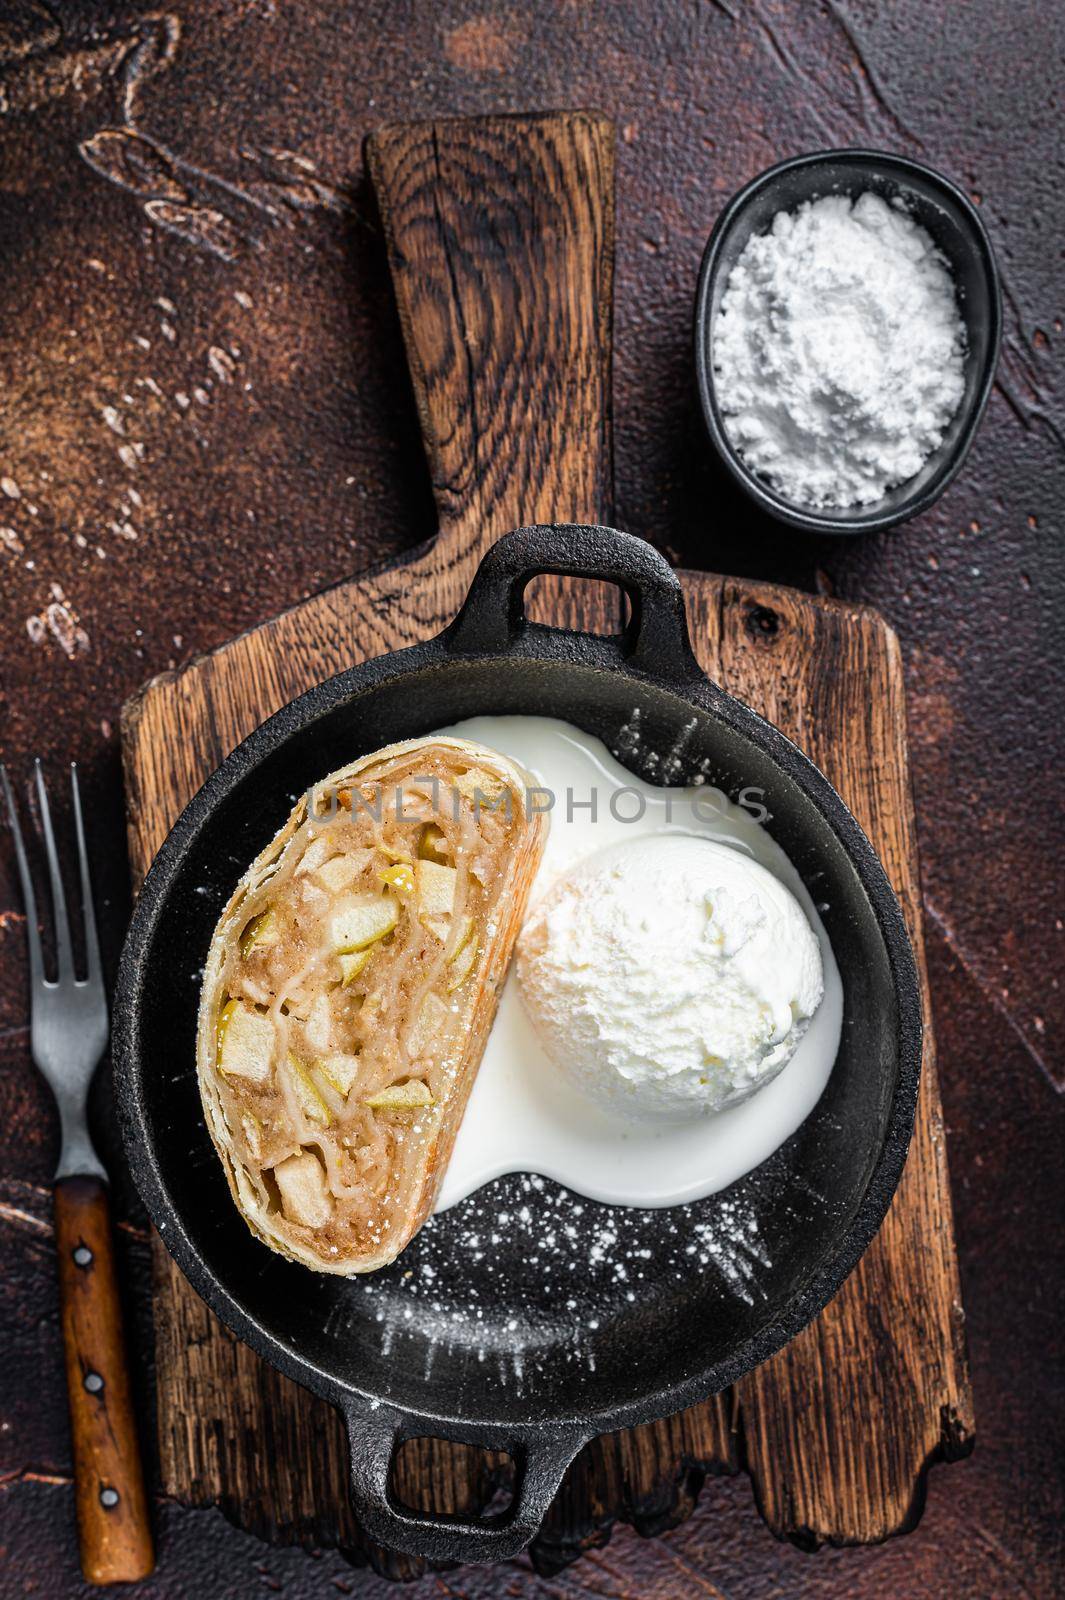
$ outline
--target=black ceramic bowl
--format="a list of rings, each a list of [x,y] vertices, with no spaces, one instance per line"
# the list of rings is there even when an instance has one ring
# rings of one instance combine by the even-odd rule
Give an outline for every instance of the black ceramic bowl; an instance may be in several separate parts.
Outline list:
[[[147,876],[134,913],[117,984],[113,1036],[116,1084],[132,1173],[153,1219],[182,1270],[219,1318],[282,1371],[340,1407],[349,1425],[354,1509],[369,1536],[392,1547],[451,1561],[508,1559],[531,1539],[573,1455],[592,1436],[678,1411],[733,1381],[796,1334],[834,1294],[878,1229],[902,1169],[917,1097],[922,1019],[916,973],[900,910],[869,843],[827,780],[781,733],[704,677],[690,649],[679,581],[650,545],[610,529],[530,528],[503,538],[485,558],[457,620],[438,638],[360,665],[313,689],[270,719],[224,762],[178,820]],[[668,749],[731,794],[748,785],[763,789],[772,831],[820,905],[844,984],[844,1017],[839,1055],[822,1100],[796,1133],[763,1164],[723,1192],[688,1205],[649,1212],[583,1202],[548,1181],[530,1195],[521,1176],[501,1178],[429,1222],[393,1266],[356,1281],[311,1273],[255,1241],[234,1207],[202,1117],[194,1063],[199,972],[218,916],[242,870],[270,840],[307,784],[366,751],[484,712],[562,716],[619,749],[638,712],[643,736],[630,766]],[[519,1469],[513,1502],[501,1520],[444,1521],[413,1513],[394,1498],[388,1474],[396,1441],[422,1433],[510,1451]],[[629,595],[633,619],[622,638],[594,637],[525,623],[521,595],[538,572],[573,572],[619,584]],[[607,1261],[589,1247],[606,1228],[615,1240]]]
[[[840,149],[797,156],[769,168],[749,183],[729,202],[713,229],[701,265],[696,301],[694,333],[697,380],[703,414],[709,435],[727,469],[755,503],[778,520],[818,534],[850,535],[891,528],[926,510],[941,495],[964,461],[992,387],[1001,337],[1001,295],[997,268],[983,223],[969,200],[952,182],[925,165],[889,153],[859,149]],[[968,335],[963,398],[941,444],[916,476],[890,490],[880,501],[859,509],[811,509],[784,499],[745,464],[727,434],[716,394],[712,357],[713,328],[727,280],[750,236],[766,231],[777,212],[794,210],[804,202],[833,194],[856,196],[869,190],[890,202],[900,197],[916,220],[925,228],[951,266]]]

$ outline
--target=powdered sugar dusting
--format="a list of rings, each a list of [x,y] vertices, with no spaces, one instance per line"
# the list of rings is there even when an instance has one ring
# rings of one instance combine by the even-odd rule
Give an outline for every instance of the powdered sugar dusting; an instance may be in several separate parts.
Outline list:
[[[381,1355],[402,1364],[418,1358],[428,1379],[440,1347],[463,1350],[520,1393],[539,1371],[544,1352],[595,1371],[596,1337],[625,1305],[642,1304],[671,1282],[681,1286],[697,1275],[715,1277],[721,1295],[750,1307],[767,1300],[763,1283],[772,1264],[752,1200],[741,1196],[719,1195],[710,1211],[705,1203],[659,1211],[598,1206],[537,1175],[527,1174],[491,1183],[448,1213],[431,1217],[403,1256],[386,1273],[352,1281],[330,1308],[326,1331],[338,1339],[355,1323],[365,1326],[368,1314],[379,1328]]]
[[[873,504],[892,486],[913,477],[939,445],[963,397],[966,333],[948,264],[927,233],[899,202],[890,205],[869,191],[853,201],[846,195],[828,195],[776,216],[767,232],[750,238],[730,274],[713,331],[713,362],[718,396],[728,435],[745,461],[787,499],[802,505],[836,507]]]

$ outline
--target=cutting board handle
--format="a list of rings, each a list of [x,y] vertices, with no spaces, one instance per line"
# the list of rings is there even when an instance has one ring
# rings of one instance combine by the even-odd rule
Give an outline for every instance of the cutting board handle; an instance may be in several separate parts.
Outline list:
[[[614,206],[614,135],[611,121],[592,112],[574,112],[448,120],[388,126],[368,137],[366,157],[384,226],[392,277],[440,521],[441,555],[463,567],[481,556],[503,531],[526,524],[556,522],[609,523],[612,476],[610,413]]]

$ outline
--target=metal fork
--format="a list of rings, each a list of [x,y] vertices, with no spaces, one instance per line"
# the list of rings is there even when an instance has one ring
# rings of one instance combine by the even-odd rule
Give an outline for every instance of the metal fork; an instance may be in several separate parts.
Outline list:
[[[62,1140],[53,1193],[61,1311],[74,1460],[77,1518],[82,1570],[87,1581],[98,1584],[139,1580],[153,1571],[154,1559],[146,1496],[124,1345],[113,1248],[106,1172],[93,1146],[87,1123],[87,1098],[92,1077],[107,1045],[109,1028],[76,766],[70,768],[83,914],[86,976],[76,976],[67,908],[41,762],[35,763],[35,781],[52,899],[56,976],[46,977],[34,889],[14,795],[4,766],[0,768],[26,914],[30,975],[32,1058],[51,1088],[60,1112]]]

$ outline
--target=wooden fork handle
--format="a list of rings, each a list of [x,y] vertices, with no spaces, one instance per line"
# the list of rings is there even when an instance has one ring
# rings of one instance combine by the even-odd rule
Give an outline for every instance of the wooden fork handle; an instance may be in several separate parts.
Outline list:
[[[125,1350],[115,1267],[107,1185],[98,1177],[85,1175],[60,1179],[54,1189],[54,1212],[66,1370],[73,1448],[78,1532],[82,1571],[87,1582],[98,1584],[133,1581],[147,1577],[154,1568],[154,1551]]]

